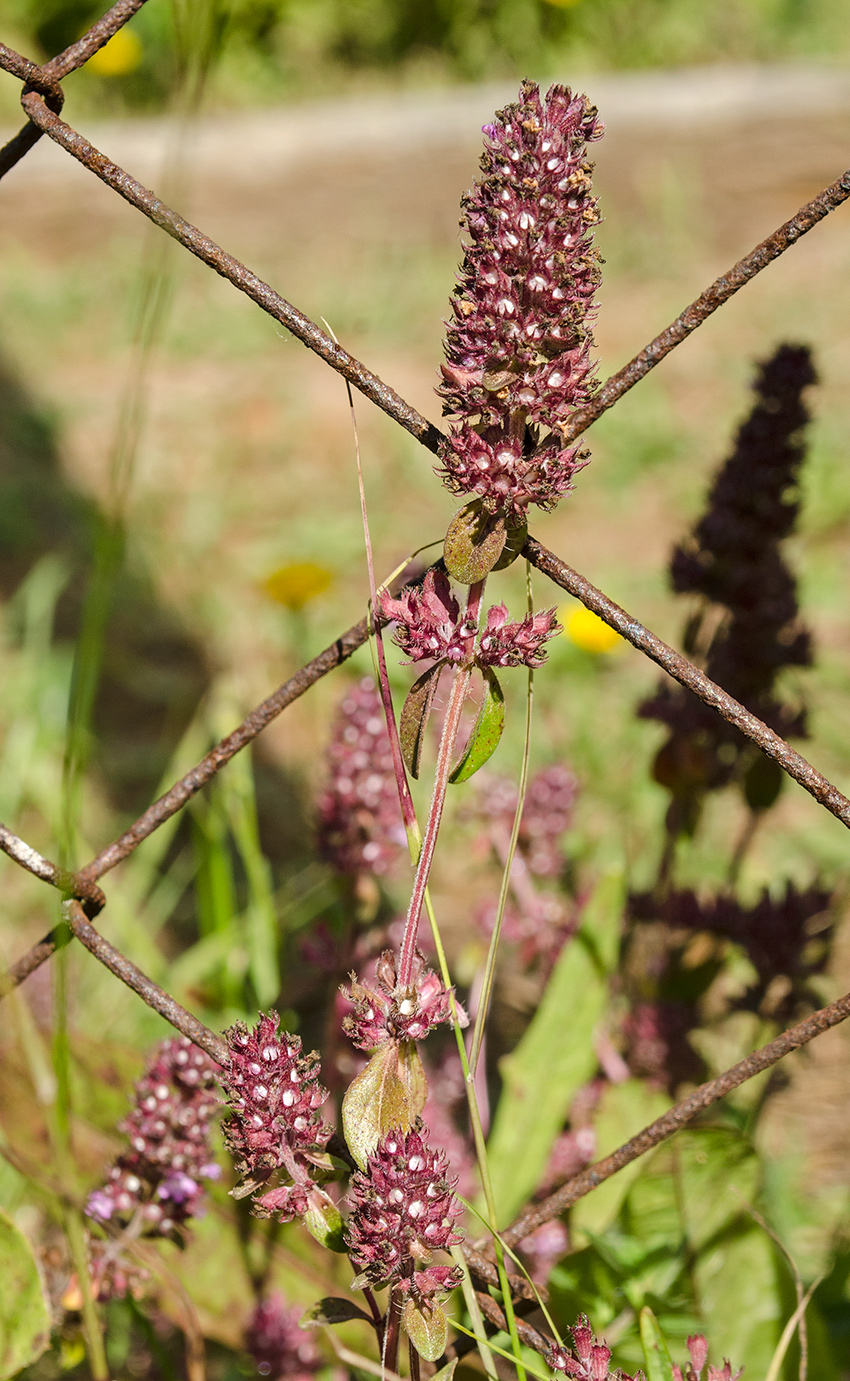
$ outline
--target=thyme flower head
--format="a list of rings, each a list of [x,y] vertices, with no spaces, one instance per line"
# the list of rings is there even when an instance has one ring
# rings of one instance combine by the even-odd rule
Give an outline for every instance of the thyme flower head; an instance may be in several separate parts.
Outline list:
[[[395,956],[386,950],[377,962],[375,982],[367,983],[351,974],[351,987],[342,989],[355,1011],[343,1018],[343,1028],[355,1046],[366,1051],[374,1050],[388,1041],[419,1041],[439,1024],[452,1022],[449,995],[436,973],[426,968],[423,956],[417,952],[413,962],[410,986],[401,991],[397,984]],[[461,1024],[466,1024],[464,1011],[458,1007]]]
[[[371,678],[364,678],[346,694],[337,716],[327,754],[328,779],[318,803],[320,853],[339,873],[349,876],[372,873],[380,876],[390,870],[406,841],[393,768],[392,754],[380,694]]]
[[[674,1363],[672,1370],[674,1381],[699,1381],[706,1364],[708,1355],[708,1344],[704,1335],[689,1336],[687,1341],[690,1363],[683,1369]],[[725,1359],[722,1368],[709,1364],[706,1381],[736,1381],[741,1374],[743,1367],[733,1374],[729,1361]]]
[[[209,1142],[209,1126],[219,1104],[213,1087],[218,1066],[185,1036],[163,1041],[156,1048],[136,1089],[135,1107],[119,1127],[129,1137],[129,1148],[117,1159],[106,1184],[90,1193],[86,1208],[87,1215],[101,1221],[127,1221],[138,1211],[147,1234],[167,1236],[190,1218],[201,1216],[205,1192],[201,1181],[219,1178],[220,1168],[214,1161]]]
[[[385,592],[380,599],[385,618],[396,622],[394,640],[412,662],[427,659],[459,663],[467,659],[473,648],[477,630],[474,623],[461,618],[460,606],[452,591],[447,577],[442,571],[429,569],[420,588],[412,587],[403,590],[399,599],[394,599]]]
[[[551,1346],[546,1360],[553,1369],[579,1381],[608,1381],[610,1377],[620,1381],[636,1381],[619,1368],[611,1369],[611,1351],[604,1343],[595,1338],[586,1317],[582,1316],[571,1329],[575,1355],[565,1346]]]
[[[427,1301],[459,1284],[459,1273],[454,1268],[432,1264],[432,1253],[459,1244],[463,1238],[452,1227],[462,1209],[447,1178],[449,1164],[443,1151],[429,1149],[424,1133],[395,1129],[382,1138],[369,1158],[365,1171],[356,1171],[352,1177],[350,1199],[352,1209],[346,1230],[351,1258],[368,1282],[377,1288],[392,1282],[396,1288],[418,1300]]]
[[[580,447],[564,447],[562,432],[570,414],[587,402],[593,387],[592,334],[594,295],[600,279],[599,256],[592,244],[592,230],[599,218],[585,146],[604,132],[593,105],[563,86],[554,85],[543,99],[535,83],[523,82],[517,103],[507,106],[484,131],[487,140],[481,162],[482,176],[462,202],[468,241],[453,297],[440,390],[446,413],[457,420],[442,454],[442,477],[452,492],[479,496],[490,511],[522,513],[531,503],[550,509],[572,486],[572,476],[587,460]]]
[[[395,622],[394,640],[411,661],[428,660],[479,666],[540,668],[546,660],[544,643],[561,631],[554,608],[528,615],[521,621],[509,623],[507,610],[504,604],[491,607],[476,646],[477,630],[475,623],[463,617],[446,575],[441,571],[429,570],[420,589],[406,589],[399,600],[384,594],[381,601],[382,610],[386,618]]]
[[[240,1021],[225,1033],[231,1055],[221,1081],[226,1090],[232,1115],[223,1132],[239,1172],[249,1180],[243,1192],[250,1192],[281,1168],[293,1183],[273,1189],[259,1199],[256,1206],[261,1213],[278,1212],[282,1222],[304,1214],[313,1185],[311,1170],[314,1156],[321,1155],[331,1130],[322,1122],[318,1111],[329,1095],[319,1082],[318,1056],[302,1054],[300,1037],[278,1032],[279,1016],[275,1013],[262,1016],[252,1032]]]

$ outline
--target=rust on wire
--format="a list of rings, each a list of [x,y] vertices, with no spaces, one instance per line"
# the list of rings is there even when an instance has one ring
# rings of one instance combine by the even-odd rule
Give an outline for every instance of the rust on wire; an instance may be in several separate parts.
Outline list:
[[[63,904],[63,913],[68,925],[75,936],[88,950],[118,978],[140,996],[145,1003],[207,1053],[219,1064],[225,1063],[229,1057],[226,1042],[208,1028],[145,974],[100,934],[86,917],[79,902],[73,899]]]
[[[529,561],[556,584],[578,599],[624,638],[654,661],[666,672],[743,733],[847,827],[850,828],[850,800],[788,743],[708,677],[695,665],[645,627],[581,575],[533,538],[529,538],[522,552]]]
[[[684,1099],[609,1155],[575,1176],[549,1197],[529,1209],[502,1234],[501,1238],[506,1247],[513,1247],[536,1228],[558,1216],[620,1170],[666,1140],[700,1113],[744,1083],[827,1030],[841,1023],[850,1016],[850,993],[819,1010],[731,1067],[721,1075],[697,1088]]]
[[[24,90],[21,103],[32,122],[104,182],[202,261],[235,286],[427,447],[436,453],[443,435],[388,385],[243,264],[224,250],[201,231],[167,206],[152,192],[107,158],[52,111],[38,92]]]
[[[116,4],[78,40],[41,67],[0,43],[0,67],[23,81],[31,88],[42,93],[47,99],[48,106],[58,114],[64,104],[64,94],[58,83],[62,78],[83,65],[141,8],[146,0],[117,0]],[[0,179],[42,138],[43,131],[29,121],[0,151]]]
[[[0,823],[0,849],[23,868],[38,878],[50,884],[68,895],[77,897],[83,902],[87,914],[92,917],[102,910],[106,900],[102,891],[93,880],[80,879],[73,873],[59,867],[41,855],[31,846],[17,836],[5,826]]]

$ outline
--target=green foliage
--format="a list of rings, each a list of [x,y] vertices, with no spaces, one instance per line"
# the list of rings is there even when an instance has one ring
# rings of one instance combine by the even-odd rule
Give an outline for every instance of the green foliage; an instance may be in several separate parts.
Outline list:
[[[505,702],[501,686],[495,672],[489,667],[483,667],[482,671],[484,682],[484,693],[479,711],[468,741],[458,762],[452,771],[449,779],[452,784],[464,783],[487,762],[498,746],[505,725]]]
[[[402,0],[221,0],[216,4],[173,0],[171,5],[146,6],[130,23],[142,46],[138,65],[113,75],[83,74],[77,81],[86,98],[102,105],[150,106],[164,102],[185,60],[181,55],[190,28],[205,50],[222,52],[220,88],[227,101],[279,100],[282,91],[301,91],[345,83],[350,74],[370,70],[391,73],[405,70],[468,80],[516,77],[525,73],[560,75],[564,69],[676,66],[707,62],[847,56],[848,42],[841,6],[829,0],[755,0],[747,5],[725,0],[707,6],[698,0],[422,0],[414,5]],[[73,41],[101,12],[90,0],[13,0],[14,23],[27,37],[34,52],[49,56]]]
[[[26,1239],[8,1216],[0,1211],[0,1332],[0,1379],[11,1377],[38,1358],[50,1345],[50,1311],[32,1250]]]
[[[508,1222],[538,1185],[557,1133],[562,1126],[575,1092],[590,1078],[597,1064],[593,1040],[607,1005],[608,983],[615,959],[624,904],[623,876],[614,874],[600,880],[588,902],[580,931],[563,949],[533,1019],[519,1044],[501,1063],[503,1089],[488,1146],[491,1179],[500,1222]]]

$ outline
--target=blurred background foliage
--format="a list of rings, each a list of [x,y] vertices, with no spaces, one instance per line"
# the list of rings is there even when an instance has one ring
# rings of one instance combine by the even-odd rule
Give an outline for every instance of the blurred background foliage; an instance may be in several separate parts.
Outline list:
[[[843,0],[663,0],[415,0],[210,0],[205,18],[213,41],[222,49],[215,85],[216,99],[224,105],[255,104],[387,80],[423,84],[505,78],[528,73],[544,78],[566,67],[583,72],[727,62],[817,59],[838,63],[850,54],[850,39]],[[172,5],[147,5],[103,54],[72,80],[89,102],[107,102],[116,109],[157,109],[170,89],[180,50],[180,33],[193,9],[188,0],[173,0]],[[3,0],[4,20],[25,50],[48,57],[74,40],[101,12],[90,0]]]

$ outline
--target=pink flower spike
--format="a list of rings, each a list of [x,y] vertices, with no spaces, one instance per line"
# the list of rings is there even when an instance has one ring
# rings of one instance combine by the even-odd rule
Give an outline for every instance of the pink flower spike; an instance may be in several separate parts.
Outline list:
[[[507,610],[503,604],[490,609],[476,654],[476,661],[482,665],[505,667],[524,665],[532,669],[539,668],[547,660],[543,648],[544,643],[562,630],[557,621],[555,608],[528,615],[520,622],[507,623]]]
[[[381,596],[381,610],[387,619],[396,623],[394,640],[412,663],[425,659],[437,661],[446,660],[455,664],[465,661],[471,652],[476,632],[475,626],[462,619],[459,603],[452,593],[448,579],[442,571],[429,570],[420,589],[405,589],[397,600],[385,593]]]

